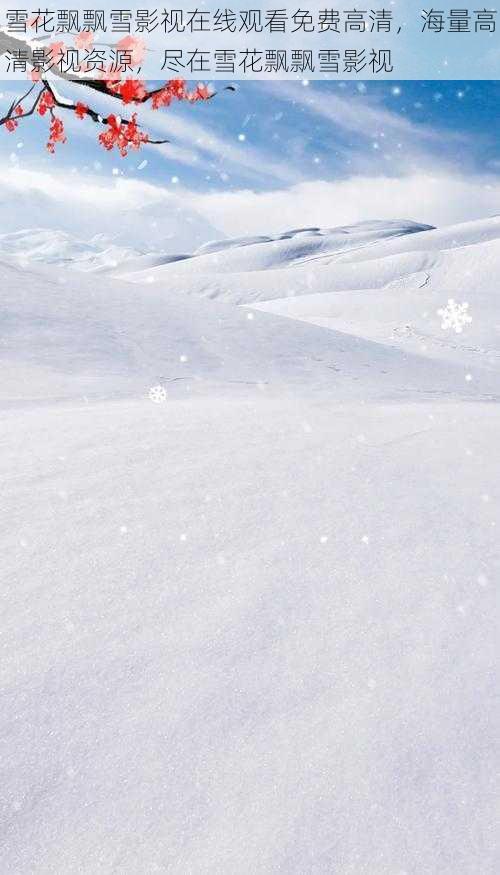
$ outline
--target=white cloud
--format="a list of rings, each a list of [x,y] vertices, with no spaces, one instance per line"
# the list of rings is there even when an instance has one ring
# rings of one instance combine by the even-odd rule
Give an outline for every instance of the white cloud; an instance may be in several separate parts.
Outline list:
[[[113,214],[121,209],[134,209],[146,201],[161,199],[164,190],[147,182],[131,179],[116,179],[108,182],[96,176],[87,176],[78,173],[73,175],[78,178],[78,185],[71,185],[71,198],[73,203],[97,207],[99,203]],[[20,194],[30,193],[43,195],[57,204],[63,204],[68,196],[68,182],[72,175],[66,171],[46,172],[24,167],[10,168],[3,166],[0,170],[0,187],[4,195],[11,191],[13,199]]]
[[[169,140],[168,145],[156,147],[155,151],[169,161],[196,168],[237,170],[247,178],[266,179],[283,184],[288,184],[304,177],[298,168],[278,160],[265,149],[241,143],[228,137],[218,134],[211,123],[213,116],[210,111],[212,104],[195,104],[186,112],[177,111],[177,106],[170,111],[155,111],[146,106],[134,107],[141,125],[146,130],[155,138],[165,138]],[[64,119],[68,129],[94,139],[97,135],[94,125],[83,125],[70,116]],[[110,98],[93,95],[93,107],[99,111],[108,112],[110,106],[115,110]],[[76,86],[69,84],[65,85],[65,94],[78,100],[80,95]],[[236,99],[233,95],[222,93],[216,96],[218,101]]]
[[[500,179],[493,177],[462,177],[444,172],[434,174],[422,172],[398,178],[358,176],[338,181],[313,181],[262,193],[248,189],[229,192],[200,193],[176,187],[176,191],[138,179],[95,176],[78,173],[72,174],[68,185],[68,172],[43,172],[19,167],[15,169],[3,167],[0,171],[0,223],[4,232],[32,228],[50,228],[68,231],[86,240],[96,234],[105,234],[125,245],[161,250],[168,253],[193,251],[200,243],[219,237],[282,231],[295,227],[313,226],[328,227],[372,219],[392,219],[405,218],[441,226],[500,213]]]
[[[214,225],[229,235],[239,235],[283,231],[291,227],[314,226],[330,227],[370,219],[387,219],[406,218],[441,226],[500,213],[500,179],[484,177],[460,177],[444,173],[437,175],[418,173],[401,178],[356,176],[345,180],[330,182],[321,181],[307,182],[283,190],[261,193],[248,190],[200,195],[184,194],[187,204],[192,199],[193,206]]]
[[[62,171],[45,172],[21,167],[0,167],[0,228],[4,233],[33,228],[63,230],[86,241],[98,233],[123,245],[149,250],[158,250],[168,254],[190,251],[198,245],[220,234],[196,208],[196,204],[187,203],[180,193],[141,180],[119,177],[107,177]]]

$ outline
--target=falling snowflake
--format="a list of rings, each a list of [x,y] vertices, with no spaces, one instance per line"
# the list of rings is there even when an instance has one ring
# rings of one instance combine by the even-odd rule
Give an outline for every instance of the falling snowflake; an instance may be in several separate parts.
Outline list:
[[[167,398],[167,393],[163,386],[157,385],[150,388],[149,393],[149,399],[153,402],[159,404],[165,402]]]
[[[459,305],[452,297],[447,301],[447,306],[438,310],[437,313],[442,319],[441,329],[445,330],[451,328],[457,333],[461,333],[465,325],[471,323],[472,319],[467,313],[469,305],[466,301]]]

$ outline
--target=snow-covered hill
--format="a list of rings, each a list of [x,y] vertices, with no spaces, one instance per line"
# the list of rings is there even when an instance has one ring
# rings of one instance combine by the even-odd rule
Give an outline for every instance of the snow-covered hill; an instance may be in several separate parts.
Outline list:
[[[2,838],[0,870],[7,872],[122,873],[346,875],[469,875],[497,873],[492,756],[495,739],[495,584],[499,575],[499,301],[500,223],[492,220],[440,231],[408,222],[374,223],[330,231],[306,230],[207,245],[178,263],[146,253],[120,271],[104,269],[98,248],[78,247],[65,236],[11,238],[0,265],[2,455],[2,667],[0,729]],[[460,333],[442,329],[437,312],[450,298],[468,302],[471,319]],[[65,256],[100,268],[98,275],[61,264]],[[148,390],[160,384],[167,397],[154,404]]]
[[[117,241],[123,240],[123,228],[118,235],[112,230],[109,236],[98,234],[87,240],[80,239],[67,232],[44,228],[20,230],[0,235],[0,254],[28,261],[62,265],[81,270],[106,270],[133,273],[158,267],[163,269],[174,263],[185,261],[180,270],[187,268],[187,274],[210,272],[220,273],[275,269],[303,263],[311,258],[358,249],[384,239],[415,233],[430,227],[412,222],[365,222],[355,226],[328,230],[316,228],[294,229],[275,236],[261,236],[232,238],[205,243],[193,252],[180,254],[156,247],[151,251],[151,243],[138,249],[117,245]],[[151,221],[151,206],[144,221],[152,227],[159,223]],[[162,242],[166,245],[169,237],[166,233]],[[151,238],[158,241],[158,232]],[[186,222],[184,215],[178,222]],[[197,239],[193,233],[190,240]]]
[[[32,263],[50,264],[88,271],[115,270],[126,262],[133,268],[143,253],[136,250],[117,246],[101,236],[96,236],[87,241],[81,240],[66,232],[41,229],[28,229],[0,235],[0,257],[11,260],[23,266],[27,266]]]
[[[368,222],[352,227],[330,230],[308,229],[287,232],[277,238],[226,241],[203,248],[191,258],[141,271],[122,274],[130,281],[154,284],[161,288],[177,288],[184,294],[248,306],[268,312],[301,320],[425,356],[461,364],[468,370],[487,369],[496,376],[500,357],[499,277],[500,273],[500,216],[443,229],[436,229],[410,222]],[[465,331],[443,331],[443,311],[451,298],[458,304],[467,303],[470,320]]]
[[[382,242],[372,247],[371,251],[349,252],[321,267],[329,276],[329,290],[316,273],[307,294],[301,294],[257,304],[260,309],[303,320],[382,342],[401,342],[408,348],[435,356],[451,356],[458,348],[463,361],[471,352],[470,361],[483,361],[497,367],[500,354],[500,219],[496,218],[440,230],[432,230],[407,238]],[[449,300],[468,303],[470,320],[465,330],[443,332],[441,311]]]
[[[230,238],[205,244],[193,252],[191,256],[175,267],[179,280],[196,276],[200,281],[207,276],[252,273],[256,271],[277,271],[291,267],[308,266],[317,259],[359,251],[383,241],[415,234],[432,227],[409,221],[374,221],[360,223],[356,225],[330,229],[310,228],[296,228],[273,236],[265,235],[249,237]],[[171,271],[171,265],[159,265],[157,269],[146,276],[149,280],[160,281],[167,278]],[[233,290],[233,297],[226,295],[223,285],[217,294],[233,301],[236,294]],[[145,278],[138,275],[137,280]]]
[[[106,238],[106,246],[172,255],[179,251],[191,251],[211,237],[220,236],[220,232],[194,208],[190,207],[185,198],[170,188],[152,185],[142,180],[117,176],[110,181],[99,175],[57,173],[53,169],[49,172],[34,172],[25,167],[15,165],[0,167],[0,241],[3,234],[15,234],[30,228],[53,235],[56,240],[63,232],[84,241]],[[32,247],[27,239],[27,254]]]

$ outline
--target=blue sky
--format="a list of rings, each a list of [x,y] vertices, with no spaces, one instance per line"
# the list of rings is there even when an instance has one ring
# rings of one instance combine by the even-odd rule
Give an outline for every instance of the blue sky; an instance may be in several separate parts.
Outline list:
[[[462,174],[500,172],[500,130],[497,123],[500,101],[500,82],[352,82],[326,83],[314,81],[305,86],[301,82],[239,83],[237,93],[220,93],[207,105],[186,106],[179,104],[158,114],[146,113],[145,123],[152,132],[171,138],[173,145],[160,148],[150,147],[123,160],[115,153],[108,154],[96,144],[97,127],[88,121],[81,122],[64,114],[70,136],[67,144],[60,147],[55,158],[44,152],[45,120],[26,121],[13,136],[1,130],[0,153],[5,158],[14,152],[21,161],[45,169],[75,167],[106,175],[116,171],[127,176],[137,175],[163,185],[178,184],[200,191],[237,189],[248,186],[257,192],[305,180],[344,178],[353,174],[399,175],[413,168],[446,167]],[[5,82],[5,103],[13,85]]]
[[[236,93],[220,92],[208,104],[178,105],[158,112],[140,110],[141,123],[153,135],[170,138],[170,145],[147,147],[123,160],[116,152],[106,153],[97,143],[98,126],[65,113],[68,140],[52,157],[45,149],[47,126],[46,119],[27,119],[13,135],[0,130],[0,204],[5,187],[34,205],[33,191],[41,197],[28,220],[24,211],[4,213],[2,220],[9,230],[24,227],[66,227],[71,218],[66,208],[73,203],[76,229],[80,232],[79,213],[92,205],[96,232],[106,233],[111,219],[118,228],[124,210],[144,209],[150,205],[156,229],[168,212],[170,249],[189,247],[189,229],[197,228],[197,241],[235,234],[270,232],[310,224],[330,227],[371,218],[408,219],[442,225],[500,213],[500,136],[498,123],[500,83],[488,81],[317,82],[240,82]],[[2,102],[6,103],[15,83],[4,83]],[[117,103],[106,98],[107,106],[93,105],[105,112]],[[163,238],[155,230],[155,239],[163,246]],[[176,227],[183,231],[176,244]]]

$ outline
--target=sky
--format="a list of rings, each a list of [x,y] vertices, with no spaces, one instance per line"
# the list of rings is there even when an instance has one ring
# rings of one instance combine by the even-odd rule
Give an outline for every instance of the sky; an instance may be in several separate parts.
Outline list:
[[[289,226],[342,224],[372,218],[408,218],[433,224],[445,224],[500,213],[500,129],[497,123],[500,101],[499,81],[376,81],[356,82],[239,82],[236,92],[222,91],[224,83],[215,83],[219,93],[207,104],[177,105],[161,112],[141,111],[140,121],[151,134],[172,141],[164,146],[149,146],[123,160],[116,152],[106,153],[97,143],[98,126],[65,113],[68,140],[53,157],[45,150],[46,120],[29,118],[12,135],[0,129],[0,195],[9,185],[25,193],[41,187],[47,197],[52,189],[62,200],[71,178],[71,196],[78,199],[78,191],[86,185],[98,207],[100,198],[107,203],[108,214],[118,214],[132,189],[131,203],[164,203],[202,218],[206,234],[241,234],[285,230]],[[29,223],[33,227],[44,226],[43,209],[35,207]],[[5,82],[0,103],[6,105],[16,84]],[[102,219],[96,215],[96,230],[101,231]]]

